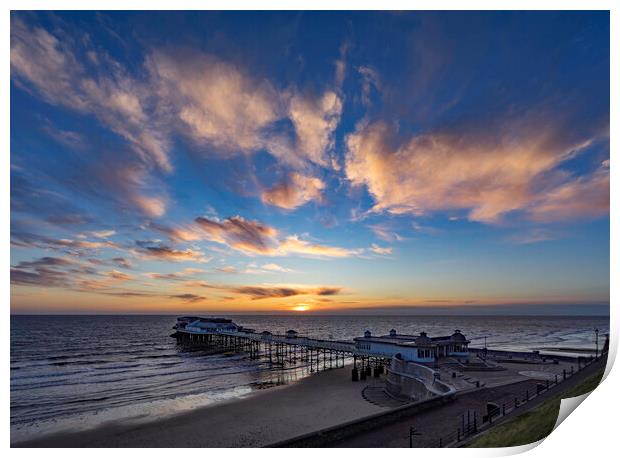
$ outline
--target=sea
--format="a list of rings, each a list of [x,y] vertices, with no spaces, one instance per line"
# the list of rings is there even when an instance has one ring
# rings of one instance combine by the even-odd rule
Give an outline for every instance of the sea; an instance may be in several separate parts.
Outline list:
[[[310,369],[301,363],[287,367],[272,366],[266,360],[252,360],[245,355],[183,348],[171,336],[176,316],[105,316],[38,316],[12,315],[11,320],[10,406],[11,444],[61,431],[93,428],[109,422],[143,422],[251,395],[259,390],[296,381],[311,375]],[[349,340],[369,330],[376,335],[387,334],[392,327],[402,334],[417,334],[423,330],[431,336],[448,335],[458,328],[472,341],[470,347],[484,347],[485,337],[487,348],[517,351],[539,350],[543,353],[588,354],[595,350],[595,329],[599,330],[599,349],[609,328],[609,317],[479,316],[291,316],[231,316],[238,325],[279,334],[293,328],[301,335],[326,339]]]

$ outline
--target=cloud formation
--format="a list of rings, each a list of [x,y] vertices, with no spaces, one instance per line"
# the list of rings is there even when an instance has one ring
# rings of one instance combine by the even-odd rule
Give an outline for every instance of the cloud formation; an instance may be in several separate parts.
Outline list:
[[[194,220],[204,233],[204,239],[223,244],[249,255],[287,256],[295,254],[309,256],[344,258],[358,255],[363,253],[364,249],[351,249],[320,244],[301,239],[298,235],[291,235],[284,237],[279,237],[279,230],[259,222],[245,219],[239,215],[221,220],[212,219],[205,217],[199,217]]]
[[[80,253],[84,251],[108,248],[119,249],[120,247],[117,243],[106,240],[97,241],[79,240],[64,238],[57,238],[49,237],[27,232],[15,231],[11,231],[11,245],[27,248],[33,248],[50,249],[75,253]]]
[[[494,223],[510,212],[526,210],[538,200],[542,194],[567,195],[576,185],[583,189],[587,186],[567,182],[551,190],[544,184],[562,179],[557,167],[590,146],[593,140],[589,138],[574,140],[564,137],[554,128],[538,128],[532,119],[525,125],[514,124],[494,135],[442,133],[424,134],[401,138],[396,130],[382,122],[359,125],[356,131],[347,137],[346,174],[352,185],[364,185],[375,202],[373,212],[421,215],[439,211],[466,210],[471,221]],[[593,195],[605,189],[603,178],[596,185],[588,187],[589,197],[599,202],[598,210],[591,212],[578,205],[567,208],[565,212],[554,211],[551,203],[547,207],[549,217],[577,218],[603,212],[605,204],[603,197]]]
[[[274,228],[255,221],[247,220],[240,216],[233,216],[221,221],[204,217],[199,217],[194,220],[204,233],[206,239],[219,243],[226,244],[237,250],[249,253],[262,254],[271,252],[273,248],[274,238],[277,234],[277,230]]]
[[[327,91],[319,99],[296,95],[291,98],[289,105],[289,117],[294,126],[297,137],[297,143],[296,150],[298,155],[302,155],[312,163],[323,166],[329,166],[327,153],[333,148],[333,133],[339,123],[342,110],[342,101],[335,91]]]
[[[374,253],[380,255],[387,255],[392,254],[393,249],[390,247],[382,247],[376,244],[372,244],[370,250]]]
[[[319,244],[300,239],[297,235],[292,235],[285,238],[279,245],[276,251],[278,255],[297,254],[322,257],[329,257],[342,258],[354,256],[361,254],[364,250],[360,249],[351,249],[340,247]]]
[[[314,200],[318,202],[321,198],[321,194],[325,187],[325,183],[318,178],[304,175],[297,173],[291,173],[286,180],[261,193],[261,199],[264,203],[282,208],[288,210],[292,210]]]
[[[273,263],[262,264],[261,268],[265,270],[276,272],[292,272],[292,269],[286,268],[277,264]]]
[[[543,194],[528,210],[528,217],[534,221],[541,223],[572,220],[576,218],[595,218],[608,215],[610,206],[610,177],[608,169],[603,169],[590,175],[580,177],[564,183]]]
[[[70,285],[70,281],[67,277],[67,273],[42,267],[37,267],[33,272],[18,268],[11,268],[10,273],[11,283],[17,285],[49,287],[66,287]]]
[[[134,279],[135,278],[131,275],[117,270],[113,270],[111,271],[105,272],[102,274],[113,280],[120,281],[129,281]]]
[[[230,291],[239,294],[248,296],[253,300],[280,298],[284,298],[301,295],[308,295],[329,296],[339,294],[343,289],[339,287],[326,287],[310,288],[294,286],[242,286],[230,288]]]
[[[88,50],[97,58],[88,60],[85,55],[78,54],[78,44],[63,30],[58,29],[52,33],[40,27],[30,27],[17,17],[11,16],[11,77],[24,88],[36,90],[47,102],[95,116],[114,132],[127,140],[140,158],[166,171],[170,171],[172,167],[168,155],[166,138],[162,135],[162,131],[145,112],[146,99],[150,95],[142,85],[130,77],[119,63],[112,60],[105,54],[99,54],[94,50]],[[88,72],[85,66],[85,62],[90,62]]]
[[[304,167],[308,163],[324,166],[328,165],[328,155],[333,145],[333,133],[339,123],[342,107],[341,99],[333,90],[327,90],[320,96],[302,95],[297,88],[279,89],[266,79],[255,76],[241,66],[206,53],[182,51],[173,52],[159,49],[149,55],[146,65],[159,98],[164,101],[172,118],[186,128],[186,132],[194,141],[212,146],[215,151],[229,155],[250,154],[265,150],[285,164],[298,168]],[[293,125],[293,133],[277,128],[276,123],[286,119]]]
[[[144,257],[164,261],[182,262],[182,261],[207,262],[211,259],[206,257],[203,252],[196,250],[189,249],[181,250],[175,249],[169,246],[160,243],[148,241],[136,241],[136,252]]]
[[[196,276],[194,275],[206,272],[204,269],[196,268],[186,268],[178,272],[168,273],[148,272],[144,274],[152,279],[158,280],[177,281],[185,281],[190,280]]]
[[[184,293],[182,294],[177,294],[168,296],[169,298],[176,299],[180,299],[185,302],[198,302],[202,301],[206,299],[204,296],[197,295],[189,293]]]
[[[193,51],[154,49],[148,53],[138,72],[131,72],[105,52],[94,48],[88,40],[77,41],[60,19],[53,31],[26,23],[16,16],[11,17],[11,78],[16,85],[41,97],[49,103],[95,117],[107,128],[125,140],[134,154],[132,160],[124,157],[123,164],[116,163],[110,172],[96,168],[90,171],[121,203],[133,205],[147,217],[162,217],[169,204],[165,188],[157,176],[157,172],[169,173],[174,169],[170,146],[176,133],[188,136],[205,152],[204,144],[210,146],[209,153],[230,157],[241,154],[250,155],[265,150],[283,164],[298,169],[305,169],[310,165],[329,166],[334,132],[340,120],[342,104],[339,94],[328,88],[314,96],[295,87],[279,88],[267,79],[253,74],[241,65],[226,61],[209,54]],[[315,198],[309,186],[301,200]],[[320,186],[318,181],[307,185]]]

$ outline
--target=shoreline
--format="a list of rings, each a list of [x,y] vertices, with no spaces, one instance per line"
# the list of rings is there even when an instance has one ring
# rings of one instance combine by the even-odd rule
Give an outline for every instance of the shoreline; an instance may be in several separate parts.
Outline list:
[[[351,365],[342,368],[329,370],[313,374],[289,385],[271,387],[240,399],[227,401],[143,423],[133,423],[129,421],[110,422],[89,430],[60,432],[25,441],[11,443],[11,447],[33,448],[38,447],[260,447],[373,414],[388,410],[370,403],[362,397],[362,390],[368,384],[350,381]]]

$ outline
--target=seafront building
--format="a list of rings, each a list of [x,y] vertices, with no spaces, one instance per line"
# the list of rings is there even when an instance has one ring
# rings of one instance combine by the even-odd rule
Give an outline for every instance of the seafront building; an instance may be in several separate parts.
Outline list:
[[[358,337],[354,339],[356,349],[376,355],[391,357],[400,354],[401,359],[421,363],[435,363],[439,358],[448,356],[465,357],[469,356],[468,347],[469,342],[459,329],[449,336],[429,337],[425,332],[415,335],[398,334],[393,328],[388,335],[378,336],[372,336],[370,331],[366,331],[363,337]]]

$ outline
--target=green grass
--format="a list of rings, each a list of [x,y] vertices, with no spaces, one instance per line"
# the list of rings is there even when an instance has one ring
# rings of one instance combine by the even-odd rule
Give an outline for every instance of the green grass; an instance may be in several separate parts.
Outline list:
[[[604,371],[600,372],[592,376],[576,387],[544,403],[532,411],[525,413],[506,423],[493,428],[466,445],[466,447],[504,447],[524,445],[544,439],[551,433],[558,417],[561,399],[578,396],[594,390],[600,382]]]

